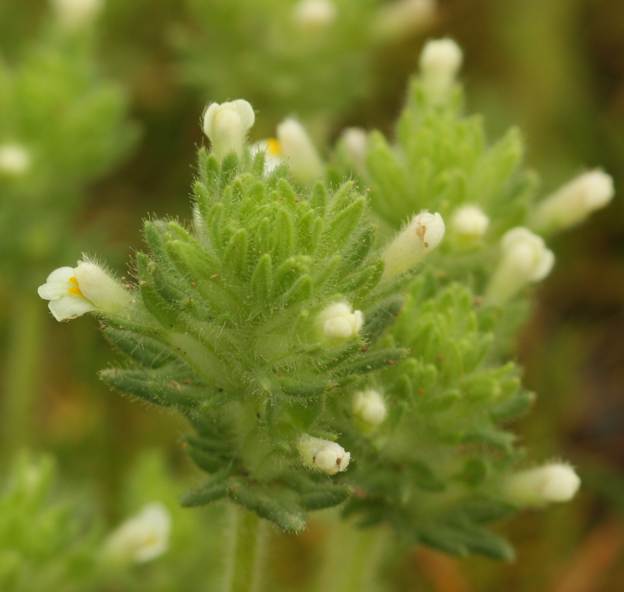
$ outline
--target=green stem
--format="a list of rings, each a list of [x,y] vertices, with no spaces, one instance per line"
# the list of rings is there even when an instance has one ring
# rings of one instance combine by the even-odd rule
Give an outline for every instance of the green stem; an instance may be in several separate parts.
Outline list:
[[[15,299],[11,313],[13,326],[11,332],[5,370],[2,420],[3,424],[3,453],[8,453],[31,444],[33,433],[33,418],[39,385],[43,324],[45,307],[39,299],[24,295]]]
[[[226,568],[224,587],[224,592],[260,592],[262,583],[263,569],[266,543],[265,539],[266,529],[266,523],[255,514],[246,510],[235,504],[231,504],[231,516],[230,537]]]
[[[320,577],[316,588],[318,592],[373,592],[378,590],[378,571],[385,540],[385,532],[378,528],[359,529],[349,522],[341,519],[335,519],[327,546]]]

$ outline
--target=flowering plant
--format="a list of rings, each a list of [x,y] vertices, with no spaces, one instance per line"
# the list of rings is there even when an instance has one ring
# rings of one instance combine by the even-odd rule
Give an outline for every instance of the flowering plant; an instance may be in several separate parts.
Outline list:
[[[50,261],[60,259],[70,246],[72,234],[67,229],[84,199],[85,186],[108,171],[125,156],[136,138],[136,128],[127,121],[127,97],[122,88],[102,76],[94,56],[95,33],[93,24],[100,2],[91,1],[75,3],[68,0],[53,1],[54,16],[33,42],[26,44],[10,59],[0,59],[0,248],[3,254],[1,263],[4,274],[9,274],[14,285],[31,287],[31,279],[24,269],[39,269]]]
[[[437,3],[433,0],[394,0],[387,2],[376,0],[300,0],[289,2],[278,0],[240,0],[235,2],[204,0],[189,0],[188,6],[192,24],[179,29],[176,37],[182,59],[181,67],[184,78],[205,95],[221,100],[242,95],[251,101],[262,117],[260,125],[263,132],[286,114],[294,111],[315,129],[315,134],[324,135],[334,118],[365,98],[373,87],[374,58],[387,44],[423,30],[433,22]],[[265,75],[271,71],[270,83]]]
[[[485,526],[517,508],[571,499],[580,483],[572,467],[559,461],[528,468],[506,424],[527,410],[534,396],[522,388],[520,371],[509,355],[511,336],[525,315],[527,286],[544,278],[554,266],[554,256],[536,230],[567,227],[610,200],[613,188],[604,172],[583,177],[536,205],[536,178],[522,167],[522,141],[514,130],[492,146],[487,143],[481,121],[463,114],[461,86],[456,81],[463,53],[447,38],[427,44],[392,141],[378,132],[348,131],[326,163],[300,123],[290,118],[278,127],[277,137],[250,148],[246,140],[256,115],[245,99],[207,106],[202,123],[212,147],[199,149],[190,223],[149,219],[143,228],[147,249],[134,256],[133,283],[118,280],[91,260],[54,271],[40,291],[59,321],[89,312],[100,317],[104,334],[125,359],[122,365],[101,372],[102,379],[116,389],[185,416],[193,430],[185,442],[190,457],[208,475],[205,483],[185,495],[182,503],[191,507],[226,498],[291,532],[302,531],[309,511],[339,505],[365,525],[390,524],[400,536],[457,554],[478,553],[509,559],[513,549]],[[257,517],[245,513],[237,521],[241,533],[257,532]],[[255,555],[238,544],[239,560],[254,563]]]

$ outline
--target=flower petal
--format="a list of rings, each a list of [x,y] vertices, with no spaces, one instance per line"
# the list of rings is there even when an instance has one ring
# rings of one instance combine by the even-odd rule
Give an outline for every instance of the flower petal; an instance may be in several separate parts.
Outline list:
[[[91,303],[80,297],[67,295],[61,298],[55,299],[50,301],[48,307],[55,319],[59,322],[76,318],[94,310],[94,306]]]
[[[539,281],[543,279],[548,276],[554,266],[555,262],[555,257],[552,251],[546,248],[532,277],[532,281]]]
[[[253,108],[249,102],[243,99],[237,99],[229,103],[234,110],[238,115],[240,119],[242,125],[246,130],[252,127],[255,121],[255,114]]]
[[[52,300],[60,298],[66,295],[69,287],[69,280],[74,274],[74,268],[66,266],[55,270],[48,276],[45,284],[39,286],[38,293],[41,298],[47,300]]]
[[[204,112],[203,117],[203,130],[206,135],[210,138],[212,136],[214,119],[219,107],[219,103],[211,103]]]
[[[74,268],[68,266],[64,266],[56,269],[50,273],[47,278],[46,283],[51,283],[68,282],[70,278],[74,275]]]

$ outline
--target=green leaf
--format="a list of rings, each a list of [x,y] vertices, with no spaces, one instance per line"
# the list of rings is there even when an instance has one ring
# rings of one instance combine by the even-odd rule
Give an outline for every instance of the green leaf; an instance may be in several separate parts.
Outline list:
[[[326,231],[325,230],[328,241],[328,245],[343,245],[355,230],[361,220],[365,206],[365,200],[360,197],[353,201],[349,206],[345,208],[335,217],[331,221]]]
[[[320,488],[314,491],[304,492],[302,495],[302,504],[304,508],[310,511],[316,510],[320,510],[336,506],[344,502],[350,496],[350,490],[346,487],[332,486],[322,489]]]
[[[406,350],[399,348],[387,348],[361,354],[353,360],[338,366],[334,371],[337,376],[349,376],[354,374],[369,373],[377,370],[394,366],[407,354]]]
[[[375,343],[387,328],[393,324],[402,309],[403,301],[399,295],[386,300],[366,315],[366,319],[362,334],[364,339],[369,343]]]
[[[129,331],[111,326],[106,326],[101,329],[105,336],[114,346],[137,363],[147,368],[158,368],[177,360],[177,358],[168,346],[152,338]]]
[[[164,374],[162,375],[142,370],[107,369],[99,373],[100,379],[109,386],[123,393],[132,395],[153,404],[168,407],[194,408],[203,398],[209,396],[205,387],[185,384]]]
[[[229,272],[240,277],[244,277],[245,272],[247,268],[247,260],[248,242],[247,231],[244,229],[239,229],[230,240],[225,250],[223,258],[223,268]]]
[[[221,499],[227,496],[227,486],[228,488],[227,478],[224,476],[220,478],[216,477],[209,480],[203,485],[184,494],[180,502],[183,507],[193,507],[205,505],[217,500]]]
[[[276,490],[258,486],[254,486],[241,479],[231,479],[228,492],[231,499],[262,517],[273,522],[286,532],[295,533],[301,532],[305,526],[305,514],[300,508],[296,507],[288,496]]]
[[[171,328],[175,327],[177,320],[179,311],[171,304],[165,300],[156,288],[154,284],[154,278],[153,274],[157,266],[144,253],[137,253],[136,258],[137,269],[139,280],[139,289],[142,301],[145,307],[160,323],[166,327]]]
[[[517,419],[525,414],[534,402],[536,397],[534,393],[526,391],[521,391],[496,405],[490,411],[491,418],[497,422],[506,422]]]
[[[312,279],[307,273],[298,278],[283,296],[284,306],[291,306],[310,299],[313,289]]]
[[[324,215],[325,213],[328,201],[328,197],[327,190],[322,182],[318,181],[320,182],[315,183],[310,200],[310,202],[315,211],[320,215]]]
[[[374,262],[366,266],[362,269],[351,274],[346,277],[343,282],[343,289],[347,291],[360,291],[366,293],[370,292],[380,281],[383,275],[384,265],[382,261],[374,261]]]
[[[252,275],[251,282],[251,287],[254,298],[261,303],[270,301],[273,287],[273,276],[271,256],[267,253],[265,254],[261,256]]]
[[[318,397],[331,388],[335,387],[336,383],[330,380],[316,377],[308,377],[299,375],[294,378],[281,379],[278,383],[281,389],[285,395],[300,398]]]
[[[446,486],[444,482],[436,476],[432,469],[424,461],[412,461],[409,465],[408,469],[415,485],[421,489],[433,492],[440,492],[445,490]]]

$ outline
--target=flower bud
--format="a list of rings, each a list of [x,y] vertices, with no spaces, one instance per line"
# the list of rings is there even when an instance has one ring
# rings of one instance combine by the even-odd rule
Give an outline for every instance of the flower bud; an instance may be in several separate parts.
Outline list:
[[[449,38],[444,38],[427,42],[420,56],[420,66],[424,88],[431,99],[435,101],[439,101],[447,96],[453,85],[463,60],[463,54],[461,49],[455,41]]]
[[[212,143],[212,150],[219,160],[232,153],[241,156],[248,132],[255,122],[255,116],[252,106],[245,100],[239,99],[230,102],[210,104],[206,109],[203,116],[203,131]]]
[[[387,409],[382,394],[378,391],[374,389],[368,389],[356,392],[353,397],[352,408],[354,415],[364,423],[372,427],[380,425],[385,419],[387,415]]]
[[[264,174],[268,175],[271,173],[284,162],[283,157],[283,152],[281,144],[276,138],[271,138],[255,143],[251,148],[252,157],[262,152],[265,156],[264,167]]]
[[[131,303],[131,298],[127,291],[111,276],[103,269],[93,262],[84,260],[79,262],[76,268],[62,267],[55,270],[49,275],[45,283],[38,288],[38,293],[41,298],[49,301],[49,309],[57,321],[62,321],[72,319],[93,311],[109,314],[117,314]]]
[[[407,226],[399,232],[385,250],[383,256],[385,266],[383,279],[390,279],[411,269],[440,244],[445,234],[445,224],[440,214],[425,211],[414,216]]]
[[[103,0],[52,0],[52,4],[58,20],[63,28],[70,30],[76,30],[91,24],[101,9],[103,4]]]
[[[277,134],[285,158],[294,177],[303,183],[307,183],[321,177],[324,169],[323,164],[317,151],[303,126],[297,121],[291,118],[286,120],[279,125],[277,129]]]
[[[337,9],[334,3],[329,0],[301,0],[294,6],[293,13],[293,18],[296,25],[301,29],[305,31],[320,31],[332,25],[336,18]]]
[[[20,176],[27,172],[31,163],[31,158],[30,154],[24,146],[14,143],[0,144],[0,176],[4,175],[16,177]]]
[[[159,503],[151,503],[143,508],[139,514],[129,519],[118,527],[108,538],[105,543],[103,552],[106,559],[121,563],[143,563],[153,560],[167,551],[169,544],[171,525],[170,515],[165,506]]]
[[[486,299],[491,302],[501,304],[507,301],[512,297],[528,283],[540,281],[550,273],[554,264],[554,255],[546,246],[542,238],[523,227],[518,227],[506,232],[501,241],[502,254],[498,265],[490,281],[486,294]]]
[[[480,207],[472,205],[464,205],[456,210],[453,214],[450,223],[453,234],[461,240],[465,242],[475,242],[482,238],[486,232],[488,228],[490,220]]]
[[[362,128],[352,127],[346,129],[343,133],[341,139],[341,144],[351,164],[358,170],[363,170],[365,166],[367,153],[368,141],[367,134]]]
[[[436,4],[435,0],[394,0],[393,2],[384,4],[380,10],[374,26],[378,37],[382,40],[397,40],[422,30],[432,22],[435,15],[436,8]]]
[[[317,321],[323,336],[330,340],[343,341],[357,336],[362,328],[364,319],[362,311],[354,310],[348,302],[337,302],[329,305],[319,313]]]
[[[614,186],[612,177],[600,170],[593,170],[580,175],[566,184],[554,193],[546,198],[538,205],[533,218],[533,225],[537,228],[545,230],[556,230],[568,228],[585,220],[593,211],[603,208],[612,200],[614,193]]]
[[[340,445],[334,442],[314,437],[304,433],[299,439],[297,445],[303,464],[309,467],[320,471],[329,475],[334,475],[347,469],[350,461],[350,453],[346,452]]]
[[[551,502],[566,502],[573,498],[580,485],[580,479],[570,465],[563,463],[551,463],[546,465],[522,471],[510,476],[504,484],[503,491],[507,500],[514,505],[538,507]]]

